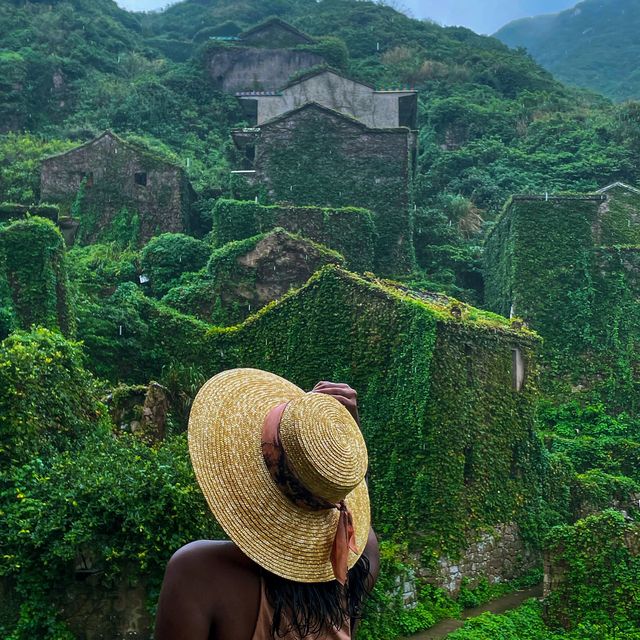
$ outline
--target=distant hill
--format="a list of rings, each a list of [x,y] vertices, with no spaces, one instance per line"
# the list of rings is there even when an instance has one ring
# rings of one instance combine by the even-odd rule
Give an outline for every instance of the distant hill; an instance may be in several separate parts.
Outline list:
[[[618,101],[640,98],[640,2],[636,0],[585,0],[573,8],[560,13],[519,20],[509,23],[494,35],[510,47],[524,47],[544,67],[553,73],[559,79],[569,84],[594,90]]]

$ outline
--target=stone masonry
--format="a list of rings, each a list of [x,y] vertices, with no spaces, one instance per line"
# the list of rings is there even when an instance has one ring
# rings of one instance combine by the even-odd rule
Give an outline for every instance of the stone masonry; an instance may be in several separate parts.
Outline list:
[[[417,101],[417,91],[377,91],[369,85],[352,80],[330,69],[320,69],[290,83],[284,88],[276,93],[247,92],[237,94],[242,103],[255,103],[256,123],[258,125],[311,102],[315,102],[356,119],[372,128],[390,128],[405,126],[411,129],[416,129]]]
[[[496,526],[493,532],[481,534],[475,541],[471,542],[458,559],[443,557],[439,558],[435,569],[424,572],[423,578],[455,595],[459,592],[464,578],[472,586],[476,585],[481,578],[485,578],[491,583],[511,581],[539,565],[541,560],[539,552],[533,551],[526,546],[515,523],[507,523]]]
[[[187,232],[191,230],[190,206],[194,194],[184,172],[181,168],[154,155],[148,150],[127,142],[108,130],[95,139],[74,149],[45,159],[41,171],[41,201],[60,205],[62,215],[71,213],[72,204],[76,202],[82,217],[82,242],[93,242],[107,232],[117,214],[124,208],[139,216],[139,241],[143,242],[162,232]],[[84,195],[80,193],[84,184]]]

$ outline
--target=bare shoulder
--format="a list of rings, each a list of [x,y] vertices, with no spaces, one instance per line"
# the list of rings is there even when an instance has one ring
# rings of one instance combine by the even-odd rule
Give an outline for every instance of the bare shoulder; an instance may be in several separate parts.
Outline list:
[[[260,584],[258,567],[231,542],[203,540],[187,544],[174,553],[167,566],[160,596],[156,624],[156,640],[186,638],[190,639],[208,638],[210,629],[220,622],[221,612],[232,611],[239,616],[243,615],[251,619],[259,604]]]
[[[169,562],[168,568],[176,571],[197,572],[208,572],[212,569],[219,568],[236,569],[240,571],[256,571],[256,566],[246,555],[241,552],[235,544],[229,541],[200,540],[186,544],[175,552]]]

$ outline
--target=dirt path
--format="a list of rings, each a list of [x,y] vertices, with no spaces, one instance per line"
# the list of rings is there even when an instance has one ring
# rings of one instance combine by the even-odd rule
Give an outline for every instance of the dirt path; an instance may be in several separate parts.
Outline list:
[[[526,600],[535,597],[542,597],[542,584],[526,590],[514,592],[475,608],[465,610],[462,614],[462,619],[458,620],[454,619],[445,620],[439,623],[432,628],[411,637],[410,640],[440,640],[461,627],[465,620],[478,616],[483,613],[488,611],[496,614],[501,614],[509,610],[516,608]]]

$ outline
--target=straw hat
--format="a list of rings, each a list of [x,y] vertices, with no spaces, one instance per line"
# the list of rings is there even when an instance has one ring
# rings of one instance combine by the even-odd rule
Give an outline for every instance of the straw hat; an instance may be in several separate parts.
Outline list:
[[[257,369],[234,369],[217,374],[203,386],[194,400],[189,421],[189,451],[197,480],[215,517],[227,534],[244,553],[262,567],[279,576],[298,582],[325,582],[335,579],[330,557],[340,515],[336,508],[313,510],[299,506],[290,499],[272,477],[262,452],[262,430],[267,417],[277,406],[287,403],[280,421],[280,438],[287,462],[299,480],[312,494],[332,503],[344,501],[352,515],[358,553],[349,552],[348,568],[355,564],[365,547],[370,527],[370,513],[368,493],[364,478],[367,466],[366,446],[358,426],[346,408],[337,399],[325,394],[307,393],[281,377]]]

